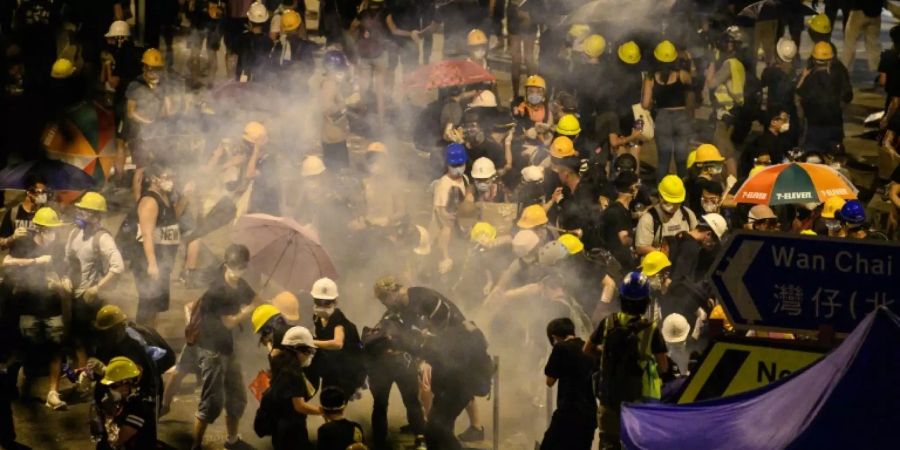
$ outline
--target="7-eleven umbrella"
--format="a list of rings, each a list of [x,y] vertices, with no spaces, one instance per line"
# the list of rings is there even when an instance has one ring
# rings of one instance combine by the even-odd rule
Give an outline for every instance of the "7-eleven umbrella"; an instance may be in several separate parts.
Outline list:
[[[830,197],[840,197],[846,199],[855,199],[858,191],[852,183],[841,173],[826,165],[807,163],[785,163],[768,167],[748,178],[735,195],[735,202],[742,203],[775,205],[784,204],[821,203]]]
[[[430,89],[464,85],[485,82],[492,82],[497,79],[487,70],[478,64],[465,60],[444,60],[421,67],[408,75],[405,81],[408,88],[423,88]]]

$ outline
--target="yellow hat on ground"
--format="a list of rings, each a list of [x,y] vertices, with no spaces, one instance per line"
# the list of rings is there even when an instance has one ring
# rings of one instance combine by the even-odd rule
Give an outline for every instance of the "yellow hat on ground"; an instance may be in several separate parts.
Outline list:
[[[531,205],[524,209],[520,218],[517,223],[517,227],[524,229],[531,229],[549,222],[548,217],[542,206],[538,205]]]

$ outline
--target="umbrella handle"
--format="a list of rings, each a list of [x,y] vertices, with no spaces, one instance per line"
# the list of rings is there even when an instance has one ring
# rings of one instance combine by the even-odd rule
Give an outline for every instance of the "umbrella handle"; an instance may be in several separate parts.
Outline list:
[[[260,289],[261,292],[267,287],[272,278],[274,274],[274,269],[278,267],[284,256],[289,245],[292,245],[294,237],[292,235],[291,237],[284,247],[278,259],[274,265],[272,270],[269,275],[267,279]]]

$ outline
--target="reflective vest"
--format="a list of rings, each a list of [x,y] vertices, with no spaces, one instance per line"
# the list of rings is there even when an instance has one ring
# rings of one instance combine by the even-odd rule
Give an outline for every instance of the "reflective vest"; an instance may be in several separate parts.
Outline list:
[[[731,74],[728,80],[717,87],[714,93],[715,98],[718,104],[727,111],[731,110],[735,104],[743,104],[743,94],[745,83],[745,69],[742,63],[737,59],[733,57],[724,61],[729,65]]]

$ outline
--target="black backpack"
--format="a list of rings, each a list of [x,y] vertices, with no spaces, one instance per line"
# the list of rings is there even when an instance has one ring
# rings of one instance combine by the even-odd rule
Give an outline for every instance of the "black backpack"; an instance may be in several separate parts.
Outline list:
[[[276,416],[273,403],[275,400],[272,393],[272,389],[268,388],[263,394],[260,400],[260,405],[255,414],[253,425],[254,432],[260,437],[270,436],[274,434],[276,421]]]
[[[616,315],[606,317],[600,371],[600,379],[598,385],[598,397],[603,405],[615,408],[625,402],[633,402],[639,400],[643,397],[643,380],[644,370],[641,365],[641,361],[646,358],[643,349],[648,347],[648,341],[652,336],[653,330],[642,331],[655,326],[644,319],[631,321],[625,325],[621,325]]]
[[[136,208],[127,214],[120,226],[115,236],[115,241],[116,245],[119,250],[125,264],[131,264],[139,257],[143,257],[141,245],[137,240],[138,218]]]

